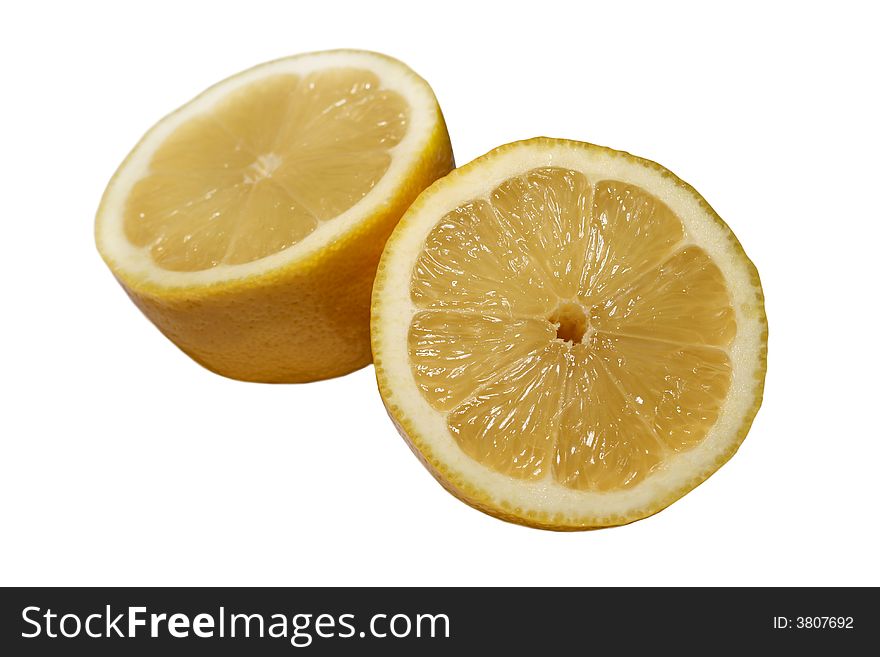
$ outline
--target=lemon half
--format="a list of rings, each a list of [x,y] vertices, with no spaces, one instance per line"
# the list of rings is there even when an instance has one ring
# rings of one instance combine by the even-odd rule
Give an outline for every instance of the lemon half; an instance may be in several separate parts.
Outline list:
[[[110,180],[96,217],[96,240],[101,255],[134,302],[155,325],[186,353],[213,371],[238,379],[274,382],[310,381],[346,373],[370,363],[369,302],[372,282],[384,242],[405,209],[424,188],[454,167],[451,146],[441,111],[428,84],[399,61],[372,52],[332,51],[301,55],[266,63],[222,81],[159,122],[143,137]]]
[[[389,239],[377,273],[372,306],[372,341],[379,388],[392,419],[419,458],[449,491],[478,509],[510,521],[550,529],[586,529],[626,524],[658,512],[702,482],[731,457],[746,435],[761,402],[766,363],[767,326],[759,275],[729,228],[695,190],[660,165],[629,154],[579,142],[542,138],[505,145],[440,179],[417,199]]]

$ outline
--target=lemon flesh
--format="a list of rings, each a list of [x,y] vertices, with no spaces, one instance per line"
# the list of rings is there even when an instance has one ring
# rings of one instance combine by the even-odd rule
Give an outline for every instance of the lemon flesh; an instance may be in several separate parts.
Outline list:
[[[389,151],[399,143],[407,130],[408,104],[398,92],[380,89],[378,77],[367,69],[335,68],[303,75],[277,74],[243,86],[226,97],[209,113],[192,119],[177,128],[152,155],[149,172],[134,186],[125,208],[125,235],[133,245],[149,249],[150,257],[161,268],[178,271],[202,270],[222,264],[241,264],[264,258],[300,242],[322,222],[333,220],[365,196],[385,173],[392,159]]]
[[[729,345],[737,329],[722,275],[702,248],[685,245],[682,224],[667,206],[641,188],[613,180],[590,181],[577,171],[551,167],[531,170],[504,182],[483,199],[475,199],[450,211],[429,234],[412,275],[411,294],[420,311],[410,320],[409,353],[414,377],[429,404],[447,414],[447,427],[465,454],[506,476],[529,479],[549,477],[567,487],[602,491],[636,485],[671,456],[699,444],[715,420],[730,384]]]

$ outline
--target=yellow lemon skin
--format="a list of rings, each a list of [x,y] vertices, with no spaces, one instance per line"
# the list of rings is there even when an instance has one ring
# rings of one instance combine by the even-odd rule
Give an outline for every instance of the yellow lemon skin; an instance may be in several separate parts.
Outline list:
[[[130,298],[153,324],[186,354],[211,371],[238,380],[273,383],[309,382],[343,375],[368,365],[372,359],[370,344],[370,298],[377,265],[385,243],[401,216],[422,190],[454,168],[451,144],[442,117],[430,140],[430,144],[406,183],[374,214],[361,221],[335,243],[311,257],[260,275],[212,285],[183,288],[164,288],[128,277],[105,255],[105,260]]]

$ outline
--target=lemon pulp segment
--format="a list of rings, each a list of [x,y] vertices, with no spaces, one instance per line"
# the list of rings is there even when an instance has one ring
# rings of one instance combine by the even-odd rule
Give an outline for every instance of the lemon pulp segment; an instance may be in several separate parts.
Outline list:
[[[704,250],[690,242],[681,221],[664,203],[640,187],[611,179],[590,180],[580,171],[544,166],[510,178],[482,198],[475,198],[447,213],[428,234],[412,272],[410,297],[417,310],[409,324],[408,353],[415,382],[428,404],[444,414],[448,431],[465,454],[498,473],[521,480],[549,479],[569,489],[601,492],[632,488],[678,453],[697,447],[715,422],[732,382],[729,350],[738,328],[723,274]]]
[[[384,175],[392,159],[390,151],[402,140],[407,129],[409,105],[397,91],[381,89],[375,72],[342,66],[304,74],[280,73],[251,82],[234,91],[213,107],[178,126],[153,154],[148,171],[133,187],[124,209],[124,232],[130,243],[147,250],[155,265],[171,271],[198,271],[221,265],[246,263],[277,253],[301,241],[321,223],[333,219],[362,199]]]

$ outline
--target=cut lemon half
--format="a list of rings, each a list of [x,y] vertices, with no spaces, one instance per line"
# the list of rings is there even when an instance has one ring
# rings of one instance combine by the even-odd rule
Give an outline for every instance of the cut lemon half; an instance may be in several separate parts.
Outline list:
[[[744,438],[761,402],[766,363],[767,327],[759,276],[732,232],[695,190],[658,164],[621,152],[579,142],[542,138],[506,145],[449,174],[423,193],[405,215],[386,245],[373,291],[372,338],[378,385],[391,417],[416,454],[447,489],[472,506],[506,520],[549,529],[587,529],[625,524],[656,513],[701,483],[731,457]]]
[[[259,65],[215,85],[153,127],[128,156],[109,183],[96,216],[96,239],[99,251],[123,287],[148,318],[187,354],[214,371],[238,379],[275,382],[309,381],[347,373],[370,362],[369,301],[375,271],[385,240],[406,208],[425,187],[454,167],[451,148],[442,114],[428,84],[399,61],[372,52],[332,51],[296,56]]]

